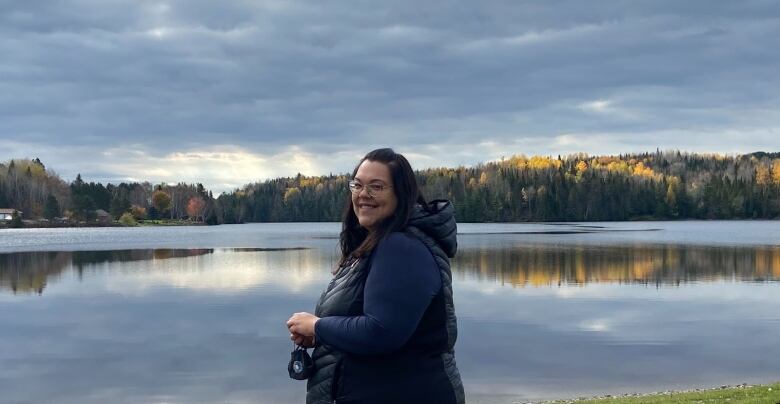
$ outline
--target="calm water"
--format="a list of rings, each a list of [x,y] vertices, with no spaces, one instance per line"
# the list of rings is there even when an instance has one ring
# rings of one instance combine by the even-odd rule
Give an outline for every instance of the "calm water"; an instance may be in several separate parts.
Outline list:
[[[670,222],[556,224],[459,224],[459,253],[453,263],[455,297],[460,331],[456,354],[470,403],[493,403],[599,394],[780,381],[780,222]],[[303,403],[305,384],[287,378],[286,367],[291,347],[284,323],[293,311],[310,311],[328,280],[335,260],[338,224],[259,224],[212,227],[0,230],[0,402],[118,403],[125,402],[220,402]]]

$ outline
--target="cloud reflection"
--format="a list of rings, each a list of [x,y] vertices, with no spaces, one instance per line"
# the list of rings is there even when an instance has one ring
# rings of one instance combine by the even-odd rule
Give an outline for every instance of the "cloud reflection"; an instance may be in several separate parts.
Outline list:
[[[323,250],[296,247],[290,248],[184,249],[152,249],[101,251],[51,252],[31,252],[0,254],[0,290],[9,290],[14,294],[42,293],[51,283],[56,283],[67,273],[74,273],[79,281],[97,277],[105,278],[105,282],[101,285],[110,291],[126,294],[141,294],[151,288],[171,288],[230,293],[265,287],[294,292],[299,292],[329,276],[329,267],[334,261],[332,255]]]
[[[289,251],[259,251],[238,253],[230,250],[218,250],[213,255],[157,264],[152,271],[127,271],[127,275],[120,277],[111,277],[107,282],[106,288],[124,294],[141,294],[151,289],[164,288],[186,289],[201,292],[224,294],[242,293],[258,289],[270,289],[287,293],[299,293],[315,285],[319,287],[329,275],[328,267],[322,264],[329,261],[322,250],[297,249]]]

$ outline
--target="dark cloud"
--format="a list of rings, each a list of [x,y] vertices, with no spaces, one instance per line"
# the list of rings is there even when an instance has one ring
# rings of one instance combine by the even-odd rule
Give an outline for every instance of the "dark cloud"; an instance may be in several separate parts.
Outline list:
[[[275,155],[294,145],[313,153],[366,149],[368,145],[387,144],[413,149],[442,143],[458,149],[478,141],[518,146],[502,152],[553,153],[570,151],[554,139],[564,136],[586,139],[596,136],[605,141],[582,150],[594,153],[646,149],[687,147],[704,132],[711,151],[732,152],[761,147],[780,150],[780,141],[765,140],[780,127],[779,54],[771,45],[780,34],[780,5],[773,1],[714,2],[710,1],[634,1],[460,2],[424,1],[324,3],[312,1],[76,1],[0,2],[0,136],[22,145],[89,146],[98,151],[122,145],[137,145],[161,155],[184,150],[207,149],[213,145],[237,145],[256,153]],[[447,154],[427,155],[448,165]],[[744,133],[738,143],[732,139],[733,133]],[[475,162],[497,156],[475,156]]]

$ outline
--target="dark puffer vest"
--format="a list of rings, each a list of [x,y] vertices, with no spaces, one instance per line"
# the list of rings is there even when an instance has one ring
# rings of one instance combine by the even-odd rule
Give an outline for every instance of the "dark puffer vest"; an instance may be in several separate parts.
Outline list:
[[[449,259],[455,255],[457,247],[454,208],[449,201],[438,200],[430,203],[428,213],[418,205],[405,231],[421,240],[431,252],[439,268],[442,286],[440,291],[432,300],[411,337],[397,352],[384,355],[358,355],[336,350],[324,344],[316,346],[312,356],[317,371],[307,382],[307,404],[344,403],[435,403],[464,404],[464,393],[453,350],[457,336],[457,327],[452,294],[452,280]],[[371,264],[370,256],[339,269],[319,300],[315,312],[318,317],[363,315],[363,290]]]

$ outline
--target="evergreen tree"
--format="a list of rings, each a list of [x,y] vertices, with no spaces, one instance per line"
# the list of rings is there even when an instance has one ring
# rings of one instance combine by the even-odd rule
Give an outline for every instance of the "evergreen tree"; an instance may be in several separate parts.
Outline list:
[[[52,220],[60,215],[60,208],[58,200],[55,196],[50,194],[47,198],[44,210],[44,217],[50,220]]]
[[[10,227],[13,228],[21,228],[23,227],[23,223],[21,215],[19,215],[15,210],[12,214],[12,219],[10,222]]]
[[[130,210],[131,204],[128,198],[124,195],[120,195],[115,197],[111,199],[111,203],[110,212],[114,218],[119,219],[122,215]]]

